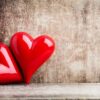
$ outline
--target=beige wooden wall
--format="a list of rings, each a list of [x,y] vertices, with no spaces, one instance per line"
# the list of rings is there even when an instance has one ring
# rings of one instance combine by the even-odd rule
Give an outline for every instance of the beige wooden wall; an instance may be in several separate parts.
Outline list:
[[[45,34],[49,35],[54,39],[56,44],[56,48],[55,52],[51,58],[37,71],[33,77],[32,82],[45,83],[54,83],[85,82],[100,82],[100,0],[0,0],[0,30],[5,32],[6,33],[1,40],[8,44],[9,44],[9,40],[10,38],[15,32],[20,31],[25,31],[29,33],[34,37],[38,35]]]

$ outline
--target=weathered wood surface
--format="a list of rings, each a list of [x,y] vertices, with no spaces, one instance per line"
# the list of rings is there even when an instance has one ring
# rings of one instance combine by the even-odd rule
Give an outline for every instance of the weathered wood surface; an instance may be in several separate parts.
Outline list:
[[[50,99],[51,100],[51,99],[60,100],[75,99],[73,100],[82,99],[100,99],[100,83],[98,84],[99,83],[92,84],[91,82],[91,85],[86,83],[82,84],[77,84],[78,83],[74,84],[57,84],[59,85],[55,84],[32,84],[25,86],[27,85],[17,85],[11,86],[13,85],[5,86],[0,86],[0,100],[5,99],[11,100],[11,99],[20,100],[20,99],[24,100],[25,98],[25,100],[29,99],[29,100],[33,99],[37,100],[38,99],[46,100]]]
[[[32,82],[41,83],[59,83],[86,82],[100,82],[100,0],[0,0],[0,30],[6,33],[1,40],[2,40],[6,43],[9,44],[9,40],[14,33],[18,31],[24,31],[28,32],[34,37],[45,33],[50,36],[54,38],[56,45],[56,50],[53,56],[39,69],[33,77]]]

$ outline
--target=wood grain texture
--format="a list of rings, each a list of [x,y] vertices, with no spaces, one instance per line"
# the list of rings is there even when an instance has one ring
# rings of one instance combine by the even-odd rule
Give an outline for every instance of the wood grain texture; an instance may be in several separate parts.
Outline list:
[[[25,86],[27,85],[16,85],[12,86],[14,85],[4,86],[0,86],[0,99],[7,100],[5,99],[10,100],[34,100],[32,99],[37,100],[41,100],[39,99],[44,100],[71,100],[69,99],[78,100],[82,100],[95,99],[93,100],[98,99],[100,99],[100,83],[98,84],[96,83],[92,84],[91,82],[91,85],[86,83],[82,84],[77,84],[78,83],[74,84],[32,84]]]
[[[25,31],[29,33],[34,37],[45,33],[45,34],[49,35],[53,38],[54,38],[56,44],[56,48],[55,52],[51,58],[37,71],[33,77],[32,82],[35,83],[63,83],[84,82],[100,82],[100,0],[0,0],[0,29],[6,33],[4,37],[2,39],[5,43],[9,44],[9,40],[14,33],[18,31]]]

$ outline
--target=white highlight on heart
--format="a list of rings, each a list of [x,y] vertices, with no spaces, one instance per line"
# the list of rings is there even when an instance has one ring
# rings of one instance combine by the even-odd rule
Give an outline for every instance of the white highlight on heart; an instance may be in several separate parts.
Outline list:
[[[44,43],[45,42],[50,48],[53,44],[50,40],[46,39],[45,39]]]
[[[12,73],[16,73],[15,68],[14,70],[14,66],[5,48],[1,47],[0,51],[1,51],[6,58],[5,60],[6,60],[9,66],[8,65],[8,69],[7,66],[6,66],[2,64],[0,64],[1,69],[0,67],[0,73],[3,72],[1,73],[7,72]]]
[[[26,43],[28,45],[29,49],[32,47],[32,43],[29,38],[24,35],[23,38],[23,39]]]

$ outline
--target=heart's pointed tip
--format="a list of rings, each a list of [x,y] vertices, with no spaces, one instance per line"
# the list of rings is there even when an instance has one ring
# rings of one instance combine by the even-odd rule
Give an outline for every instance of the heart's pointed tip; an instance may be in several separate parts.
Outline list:
[[[30,83],[30,79],[26,80],[25,79],[25,84],[29,84]]]

